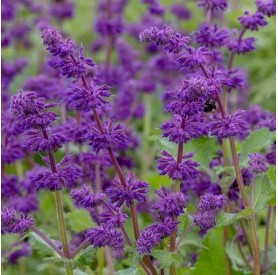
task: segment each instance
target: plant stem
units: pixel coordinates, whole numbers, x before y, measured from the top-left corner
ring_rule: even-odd
[[[252,270],[252,268],[250,264],[245,255],[239,240],[237,238],[236,242],[240,253],[243,260],[245,264],[248,269]]]
[[[127,186],[125,178],[122,170],[118,162],[112,149],[109,146],[108,150],[110,158],[122,185],[125,187]],[[136,240],[138,239],[140,234],[137,217],[136,210],[133,204],[130,207],[132,217],[133,229]],[[102,123],[99,117],[97,110],[93,108],[94,117],[98,128],[101,133],[105,135],[105,132],[103,128]],[[144,262],[148,267],[151,270],[152,274],[157,274],[157,273],[149,257],[150,256],[144,256],[143,259]],[[83,85],[88,92],[89,88],[89,87],[86,79],[84,75],[81,77]],[[72,58],[74,59],[73,55]]]
[[[193,228],[194,226],[194,224],[191,224],[185,231],[179,239],[176,245],[176,250],[177,250],[182,241]]]
[[[55,191],[54,193],[58,223],[59,231],[63,249],[63,253],[65,258],[70,258],[66,230],[65,221],[63,207],[62,196],[61,191]],[[57,170],[55,158],[53,151],[49,151],[48,154],[49,161],[52,173],[57,173]],[[68,275],[72,275],[73,271],[71,263],[66,263],[65,261],[65,266],[66,272]],[[47,131],[44,126],[41,128],[44,138],[48,140],[48,135]]]
[[[264,270],[268,268],[268,253],[269,239],[270,223],[272,208],[271,206],[268,206],[267,217],[266,223],[265,236],[264,253],[264,262],[263,266]]]
[[[98,262],[98,274],[101,275],[103,274],[103,266],[104,260],[103,255],[103,251],[102,247],[99,247],[98,250],[97,254]]]
[[[109,272],[109,275],[114,275],[115,273],[114,267],[113,265],[113,261],[111,255],[110,248],[107,246],[103,248],[104,255],[106,260]]]
[[[236,175],[238,185],[245,208],[249,207],[249,204],[245,190],[242,176],[241,172],[238,158],[235,145],[234,138],[230,135],[229,140],[229,141],[233,159],[233,163]],[[251,215],[249,219],[249,225],[251,233],[251,240],[253,256],[254,263],[253,270],[254,275],[259,275],[260,273],[260,255],[258,241],[257,237],[256,228],[255,216]],[[217,93],[216,98],[220,112],[223,118],[224,118],[226,113],[223,104],[219,95]],[[210,76],[207,72],[206,68],[201,64],[200,67],[204,74],[207,78],[210,78]],[[243,36],[244,32],[242,32]]]
[[[87,248],[90,244],[88,240],[86,238],[77,248],[71,255],[70,257],[71,259],[75,258],[76,255],[81,251]]]

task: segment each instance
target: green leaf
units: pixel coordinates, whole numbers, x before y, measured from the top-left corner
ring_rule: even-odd
[[[115,272],[115,275],[140,275],[145,274],[144,272],[142,273],[143,272],[139,269],[129,268],[121,270]]]
[[[275,186],[276,182],[276,167],[274,165],[270,165],[267,173],[269,179],[271,183],[271,184]]]
[[[255,184],[254,200],[253,204],[253,208],[257,211],[264,209],[267,205],[269,201],[275,197],[275,193],[271,186],[269,178],[267,174],[265,173],[257,176]]]
[[[208,168],[211,161],[217,154],[217,152],[219,148],[219,146],[216,139],[215,138],[205,137],[206,136],[195,139],[192,140],[184,146],[186,152],[191,152],[191,151],[195,153],[193,158],[200,163],[203,167]]]
[[[58,255],[41,237],[34,232],[29,232],[23,237],[29,237],[30,239],[30,243],[33,249],[35,249],[38,253],[40,255],[44,257],[57,257]]]
[[[209,275],[222,274],[226,274],[225,265],[223,264],[225,261],[223,234],[223,228],[215,228],[209,232],[204,239],[203,244],[209,249],[203,248],[200,252],[199,257],[195,267],[190,270],[188,274],[193,275],[204,275],[202,274]]]
[[[235,240],[234,240],[227,243],[226,246],[225,250],[229,257],[231,261],[233,269],[237,271],[244,271],[245,274],[249,273],[250,275],[250,271],[247,270],[244,262],[241,256],[238,248],[236,244]]]
[[[273,143],[272,142],[275,138],[275,134],[274,132],[270,132],[267,128],[262,128],[251,133],[246,139],[243,143],[240,160],[241,160],[241,163],[245,163],[247,160],[249,154],[254,152],[258,152],[269,145]]]
[[[159,265],[160,269],[165,268],[169,268],[173,263],[175,266],[179,266],[183,263],[183,259],[176,253],[164,250],[155,250],[152,252],[152,256],[156,258],[159,262]]]
[[[199,236],[199,228],[195,227],[191,230],[191,231],[187,233],[187,234],[182,241],[179,246],[179,250],[183,255],[183,246],[187,246],[189,245],[201,248],[205,248],[205,247],[202,243],[201,238]]]
[[[130,246],[132,247],[128,247],[126,250],[129,261],[130,262],[132,266],[137,267],[143,256],[138,254],[137,249],[136,251],[136,246]]]
[[[193,218],[189,215],[187,211],[185,209],[185,213],[178,217],[180,218],[178,218],[179,222],[178,229],[179,235],[182,235],[186,230],[192,223],[193,222]]]
[[[97,250],[98,249],[94,247],[90,245],[90,246],[78,253],[74,259],[74,264],[82,269],[84,269],[84,267],[89,265],[93,263],[95,254],[96,254]]]
[[[251,215],[254,211],[252,207],[249,207],[245,209],[236,214],[232,213],[220,212],[217,217],[217,227],[224,227],[229,225],[232,224],[240,219],[245,218]]]
[[[83,209],[78,209],[66,214],[66,217],[72,230],[76,232],[78,232],[83,231],[87,229],[95,226],[95,224],[92,220],[90,215],[89,212]]]

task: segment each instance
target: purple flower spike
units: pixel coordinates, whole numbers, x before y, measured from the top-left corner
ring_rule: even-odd
[[[155,216],[161,217],[173,217],[171,218],[177,217],[181,214],[184,213],[184,208],[185,208],[188,201],[188,199],[183,193],[179,192],[175,193],[171,193],[164,187],[163,187],[159,190],[155,190],[156,194],[160,197],[160,202],[157,203],[153,205],[152,209],[154,212]]]
[[[209,58],[211,55],[211,53],[207,48],[203,47],[199,48],[196,50],[192,47],[187,47],[187,51],[185,54],[178,58],[177,63],[180,69],[184,71],[192,72],[193,71],[201,65],[206,65],[208,62]]]
[[[266,157],[260,153],[252,153],[250,154],[249,155],[249,160],[248,162],[251,170],[255,173],[262,173],[268,171],[267,162]]]
[[[62,36],[58,31],[53,28],[45,28],[41,33],[41,37],[43,41],[43,44],[48,47],[46,47],[47,50],[52,53],[53,56],[58,56],[62,58],[70,54],[75,47],[76,49],[76,46],[72,40],[68,39],[64,40]]]
[[[126,186],[123,186],[119,178],[114,179],[114,180],[111,187],[107,190],[107,193],[112,203],[116,203],[117,208],[118,207],[122,206],[124,202],[125,202],[128,207],[132,204],[135,200],[143,202],[147,200],[147,194],[149,190],[148,184],[137,179],[136,179],[134,174],[130,173],[129,173],[126,178]]]
[[[259,11],[263,13],[265,15],[269,17],[274,16],[276,13],[276,1],[274,0],[256,0],[255,2]]]
[[[187,154],[183,156],[183,160],[181,163],[177,163],[173,156],[166,151],[162,151],[161,155],[162,155],[160,159],[158,161],[158,166],[157,166],[160,171],[160,175],[165,175],[167,174],[171,179],[176,180],[190,180],[195,178],[199,176],[199,171],[195,168],[201,165],[197,162],[189,159],[192,158],[194,154],[192,153]]]
[[[202,196],[198,207],[198,211],[196,215],[194,217],[194,221],[197,226],[200,227],[201,232],[205,232],[216,225],[216,217],[219,212],[224,206],[227,202],[227,197],[223,195],[217,195],[207,194]]]
[[[141,232],[140,235],[139,239],[137,241],[137,250],[139,254],[146,254],[151,252],[152,248],[159,244],[160,240],[161,242],[161,238],[160,234],[157,233],[152,231],[153,230],[145,230]]]
[[[228,0],[199,0],[198,6],[204,8],[205,10],[218,11],[225,11],[227,9],[228,5]]]
[[[171,142],[178,143],[186,143],[192,139],[194,138],[198,138],[203,135],[207,133],[203,125],[203,120],[201,117],[197,116],[187,117],[189,118],[184,119],[184,126],[182,126],[182,120],[179,116],[175,116],[175,120],[172,122],[166,122],[162,124],[161,129],[163,133],[162,137],[169,137],[169,141]]]
[[[87,186],[83,184],[81,189],[75,189],[71,191],[71,196],[74,202],[74,205],[78,208],[82,207],[83,208],[93,208],[97,206],[101,205],[105,202],[106,196],[106,195],[101,193],[95,194],[93,194],[91,189]]]
[[[196,41],[200,46],[207,47],[220,47],[224,46],[229,37],[229,31],[226,29],[219,29],[217,25],[215,24],[216,25],[203,24],[195,33],[195,37]]]
[[[258,30],[259,26],[261,26],[262,27],[267,25],[267,23],[264,17],[263,13],[259,12],[254,13],[256,14],[250,15],[248,11],[246,11],[243,16],[239,17],[238,19],[241,24],[243,27],[252,31]]]
[[[49,138],[45,138],[42,133],[38,130],[28,130],[26,133],[27,137],[24,144],[24,147],[31,151],[36,152],[49,152],[54,150],[55,151],[63,146],[65,143],[69,141],[69,139],[59,133],[51,135]]]
[[[104,126],[104,135],[96,126],[92,127],[91,131],[87,134],[87,138],[89,141],[89,146],[90,144],[92,150],[97,152],[101,149],[106,149],[111,148],[114,150],[116,150],[120,148],[126,148],[127,146],[128,138],[125,131],[124,126],[120,124],[114,124],[112,120],[109,120]]]
[[[234,53],[241,54],[245,54],[249,52],[254,51],[256,48],[254,44],[256,39],[253,37],[249,37],[251,38],[240,39],[242,40],[235,39],[231,39],[227,44],[227,48]]]
[[[240,110],[233,114],[234,115],[226,114],[223,119],[222,117],[219,113],[215,114],[211,117],[214,119],[210,122],[209,126],[209,130],[211,133],[211,135],[216,136],[221,139],[230,137],[231,136],[238,136],[240,137],[245,135],[248,131],[248,126],[245,120],[244,121],[244,116],[247,115],[245,111]]]
[[[109,97],[110,95],[109,91],[110,87],[106,85],[101,85],[103,86],[91,86],[88,91],[85,89],[81,87],[74,87],[70,93],[70,94],[66,101],[70,109],[71,108],[72,108],[76,110],[88,112],[89,111],[93,109],[91,108],[96,108],[101,107],[108,103],[104,98],[105,97]]]
[[[110,228],[102,226],[99,226],[101,227],[89,229],[86,236],[94,247],[103,247],[107,245],[113,248],[118,256],[122,256],[124,252],[124,249],[125,245],[123,236],[121,232],[114,228]]]
[[[144,30],[146,31],[141,32],[139,38],[141,42],[146,43],[152,43],[157,45],[158,46],[165,46],[166,51],[172,52],[176,54],[181,52],[182,50],[186,48],[187,45],[190,40],[190,38],[186,36],[182,36],[181,34],[177,33],[174,32],[171,28],[164,25],[162,29],[156,28],[158,27],[154,27]]]

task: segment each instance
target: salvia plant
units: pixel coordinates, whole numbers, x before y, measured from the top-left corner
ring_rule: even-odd
[[[262,36],[273,25],[276,8],[275,0],[238,1],[214,0],[182,1],[178,2],[153,0],[130,1],[126,0],[67,1],[2,0],[2,192],[1,230],[2,234],[2,274],[208,274],[275,274],[275,180],[276,146],[275,139],[276,121],[271,96],[273,68],[267,54],[273,51],[270,38],[274,36],[273,29],[268,35]],[[260,92],[269,104],[257,102],[253,90],[261,77],[267,80]],[[267,71],[259,74],[254,69],[256,60],[258,71]],[[259,58],[265,49],[265,57]]]

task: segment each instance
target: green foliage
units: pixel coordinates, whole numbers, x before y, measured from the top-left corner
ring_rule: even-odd
[[[164,250],[154,250],[151,255],[159,261],[159,267],[160,269],[165,268],[170,268],[170,267],[172,264],[176,266],[176,267],[180,266],[183,262],[183,260],[179,254]]]
[[[136,246],[131,246],[133,247],[128,247],[126,250],[126,251],[128,258],[129,261],[133,267],[135,267],[139,266],[139,264],[142,258],[142,255],[139,255],[136,249]]]
[[[90,246],[78,253],[74,259],[73,262],[76,267],[80,267],[82,269],[87,266],[93,263],[97,250],[96,248],[90,245]]]
[[[187,274],[194,275],[206,275],[225,274],[225,268],[224,261],[225,263],[224,253],[223,232],[223,228],[216,228],[207,233],[203,243],[206,247],[201,250],[199,255],[198,260],[194,268],[190,269]]]
[[[66,214],[66,218],[72,230],[76,232],[80,232],[95,226],[95,224],[92,220],[90,216],[89,212],[83,209],[77,209],[72,212]]]
[[[140,269],[128,268],[126,269],[120,270],[116,272],[115,271],[115,275],[143,275],[146,273],[144,272]]]
[[[249,207],[245,209],[236,214],[232,213],[227,213],[222,211],[222,212],[218,214],[217,219],[217,227],[224,227],[229,225],[232,224],[240,219],[245,218],[251,215],[254,211],[252,207]]]
[[[250,270],[247,269],[243,260],[241,256],[237,245],[235,240],[231,241],[226,244],[225,250],[231,261],[233,270],[239,271],[243,271],[246,274],[251,274]]]
[[[23,237],[29,237],[32,248],[38,252],[38,254],[44,257],[57,257],[58,255],[41,237],[34,232],[29,232]]]
[[[249,154],[254,152],[258,152],[263,149],[272,144],[272,142],[275,138],[275,134],[274,132],[270,132],[267,128],[262,128],[251,133],[246,139],[243,143],[241,153],[241,158],[240,156],[241,163],[245,164],[247,160]]]
[[[271,186],[269,178],[267,174],[265,173],[257,176],[255,184],[255,190],[253,206],[256,211],[262,210],[263,209],[267,206],[269,201],[275,197],[275,193],[272,187]]]

